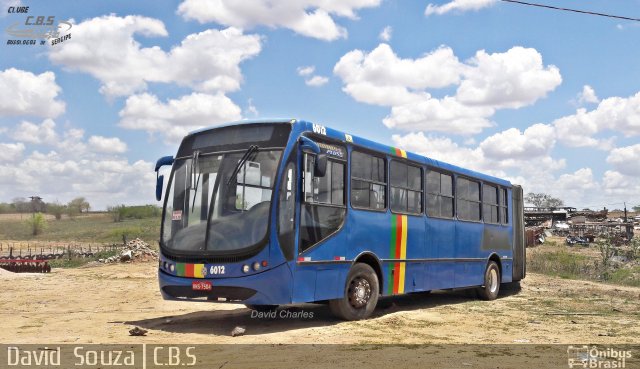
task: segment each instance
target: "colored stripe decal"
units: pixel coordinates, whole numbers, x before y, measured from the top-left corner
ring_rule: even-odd
[[[203,278],[205,277],[203,272],[204,268],[204,264],[194,264],[194,277],[197,278]]]
[[[402,222],[401,245],[401,250],[400,259],[406,259],[407,234],[407,220],[408,220],[406,215],[400,216]],[[400,279],[398,293],[404,293],[405,280],[406,268],[406,262],[400,262],[400,274],[399,272]],[[406,156],[406,152],[404,155]]]
[[[395,258],[396,252],[396,215],[392,214],[391,219],[392,224],[391,225],[391,230],[390,251],[390,258]],[[387,279],[388,285],[387,293],[391,296],[394,292],[394,276],[396,273],[394,272],[395,264],[389,267],[389,274]]]
[[[407,233],[407,216],[392,214],[390,249],[390,258],[395,259],[406,259]],[[404,293],[405,287],[406,262],[394,262],[389,268],[389,274],[387,279],[388,283],[387,292],[389,294],[400,294]]]
[[[407,158],[407,154],[405,150],[397,148],[392,147],[391,150],[391,154],[393,154],[400,157],[405,158]]]
[[[204,264],[194,264],[180,263],[176,263],[176,275],[180,277],[197,278],[205,278],[204,270],[205,266]]]

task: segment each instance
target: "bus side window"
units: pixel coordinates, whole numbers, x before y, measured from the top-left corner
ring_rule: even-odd
[[[464,220],[477,221],[481,221],[480,183],[475,181],[460,177],[458,177],[456,183],[457,214],[459,219]]]
[[[351,157],[351,203],[352,207],[361,209],[380,210],[386,209],[386,170],[385,159],[356,151],[353,151]]]
[[[500,188],[500,222],[503,224],[509,224],[508,208],[507,189],[504,188]]]
[[[447,218],[453,218],[454,212],[453,177],[449,174],[442,173],[432,170],[428,170],[426,176],[426,180],[427,204],[426,208],[428,216],[432,217]]]
[[[390,187],[391,185],[390,200],[391,210],[396,212],[414,214],[418,214],[422,213],[422,177],[421,168],[393,160],[390,166]]]
[[[492,223],[496,224],[499,223],[498,214],[498,187],[484,183],[483,186],[483,218],[486,223]]]

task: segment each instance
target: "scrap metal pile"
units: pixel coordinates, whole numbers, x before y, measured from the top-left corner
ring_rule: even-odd
[[[525,207],[525,218],[527,247],[531,247],[545,242],[545,237],[553,235],[565,237],[566,244],[571,246],[576,245],[583,245],[587,246],[599,237],[606,237],[616,240],[616,243],[623,244],[629,242],[633,237],[633,222],[626,221],[621,218],[613,219],[608,219],[609,212],[606,208],[599,211],[586,210],[579,211],[573,207],[551,208],[545,208]]]
[[[152,249],[149,244],[138,238],[127,242],[118,255],[116,255],[103,259],[97,260],[102,263],[128,262],[131,261],[143,261],[158,260],[158,252]]]

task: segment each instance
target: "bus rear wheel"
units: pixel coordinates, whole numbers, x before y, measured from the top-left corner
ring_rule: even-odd
[[[330,308],[333,314],[342,319],[347,320],[359,320],[368,318],[374,312],[379,296],[379,281],[375,272],[369,265],[362,263],[356,263],[350,270],[348,274],[344,291],[344,295],[342,298],[329,301]]]
[[[477,291],[480,298],[484,300],[494,300],[497,298],[500,288],[500,284],[501,278],[500,271],[498,265],[494,261],[490,261],[487,266],[484,276],[484,282],[483,286],[479,287]]]

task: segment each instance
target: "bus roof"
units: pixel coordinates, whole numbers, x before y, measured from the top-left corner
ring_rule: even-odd
[[[213,127],[209,127],[190,132],[190,134],[194,134],[216,128],[236,125],[258,123],[287,123],[299,127],[297,131],[304,132],[306,131],[319,133],[314,130],[314,126],[318,129],[324,128],[321,134],[333,139],[339,140],[343,142],[349,142],[354,145],[397,156],[397,152],[398,148],[386,145],[322,125],[306,121],[293,118],[273,118],[271,119],[245,119]],[[501,185],[511,187],[511,182],[500,178],[461,167],[403,150],[406,154],[407,159],[432,167],[456,173],[461,175],[479,179]]]

